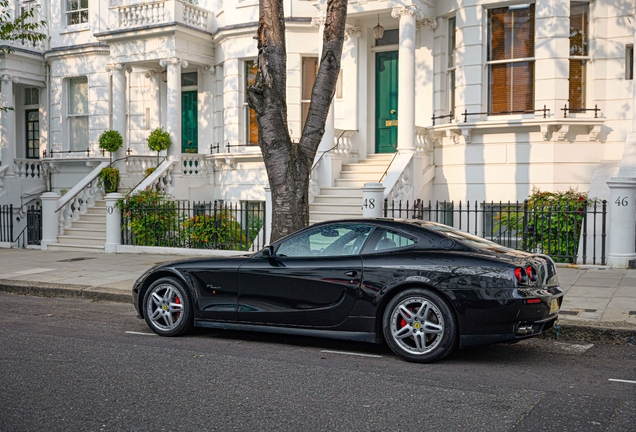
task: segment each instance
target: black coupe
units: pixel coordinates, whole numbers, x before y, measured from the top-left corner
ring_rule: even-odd
[[[134,303],[140,318],[144,318],[151,329],[161,336],[176,336],[186,333],[194,326],[227,329],[238,329],[346,339],[379,343],[384,340],[397,355],[409,361],[428,362],[443,358],[456,347],[463,348],[499,342],[512,342],[537,335],[554,325],[564,294],[558,283],[555,263],[547,256],[516,251],[441,224],[413,220],[361,219],[319,223],[286,237],[250,256],[227,258],[201,258],[161,264],[150,269],[137,280],[133,289]]]

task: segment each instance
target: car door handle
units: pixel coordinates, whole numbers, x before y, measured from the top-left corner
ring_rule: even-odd
[[[345,276],[350,277],[352,278],[357,276],[357,272],[355,271],[347,271],[349,272],[345,272]]]

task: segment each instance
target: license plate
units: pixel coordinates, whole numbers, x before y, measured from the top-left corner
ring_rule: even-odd
[[[558,311],[559,309],[559,304],[557,299],[553,299],[551,302],[550,310],[550,314],[551,314]]]

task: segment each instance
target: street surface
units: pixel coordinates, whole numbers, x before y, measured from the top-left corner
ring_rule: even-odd
[[[72,299],[31,297],[0,293],[3,310],[0,326],[0,431],[89,431],[208,430],[311,431],[464,430],[495,431],[636,431],[636,346],[587,345],[536,339],[513,345],[498,345],[456,352],[443,361],[429,365],[410,364],[395,357],[386,346],[254,333],[202,330],[183,338],[163,338],[153,335],[142,320],[137,319],[132,305]]]

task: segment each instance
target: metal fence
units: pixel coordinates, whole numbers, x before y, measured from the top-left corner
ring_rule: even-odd
[[[0,242],[4,242],[13,243],[13,232],[14,228],[13,211],[13,205],[0,205]]]
[[[123,206],[122,211],[122,245],[171,247],[205,249],[257,251],[263,247],[266,237],[265,202],[259,201],[226,202],[222,201],[206,202],[174,201],[163,201],[150,206],[140,205]]]
[[[477,235],[504,246],[534,253],[543,253],[551,256],[557,262],[606,265],[606,245],[607,201],[575,201],[550,205],[534,206],[527,201],[521,202],[479,202],[470,203],[439,201],[426,203],[421,200],[406,203],[384,200],[384,217],[426,220],[445,224],[466,232]]]
[[[19,229],[20,215],[14,215],[12,205],[0,206],[0,242],[6,242],[14,244],[18,247],[23,248],[30,245],[40,245],[42,236],[42,208],[38,205],[33,205],[28,207],[26,211],[26,224],[20,233],[16,236],[14,232],[16,228]]]

